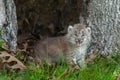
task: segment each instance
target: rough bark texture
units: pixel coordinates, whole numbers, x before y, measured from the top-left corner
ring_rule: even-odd
[[[1,16],[0,21],[0,27],[2,31],[2,39],[4,39],[4,40],[8,45],[11,51],[15,51],[16,49],[16,47],[17,43],[16,45],[17,37],[16,39],[17,33],[17,26],[16,13],[16,9],[14,3],[14,1],[12,0],[0,0],[0,18]]]
[[[90,1],[88,9],[89,13],[88,22],[89,25],[92,29],[92,48],[97,49],[99,49],[100,53],[105,54],[111,53],[119,50],[120,48],[120,0],[91,0],[91,3]]]

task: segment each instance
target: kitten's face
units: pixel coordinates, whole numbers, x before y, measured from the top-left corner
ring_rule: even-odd
[[[69,25],[68,30],[67,38],[70,43],[78,47],[80,47],[83,42],[85,43],[85,40],[86,42],[89,35],[90,33],[91,35],[91,29],[89,28],[82,28],[82,30],[80,26],[73,26],[75,27],[70,26]]]

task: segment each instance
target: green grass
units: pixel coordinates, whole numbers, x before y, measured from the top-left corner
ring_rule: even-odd
[[[44,64],[43,64],[38,68],[33,64],[29,66],[26,66],[29,68],[25,71],[21,71],[17,72],[13,71],[7,72],[6,70],[2,70],[0,73],[0,80],[116,80],[116,77],[119,73],[120,75],[120,60],[119,56],[118,58],[105,58],[101,57],[103,58],[95,59],[87,65],[87,67],[83,69],[77,70],[70,70],[68,73],[64,74],[63,74],[67,68],[72,69],[68,67],[70,66],[66,64],[57,65],[55,66],[51,66],[51,67]]]

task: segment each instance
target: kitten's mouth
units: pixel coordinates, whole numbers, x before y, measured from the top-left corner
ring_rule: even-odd
[[[76,45],[79,46],[80,46],[82,42],[81,39],[77,39],[76,41]]]

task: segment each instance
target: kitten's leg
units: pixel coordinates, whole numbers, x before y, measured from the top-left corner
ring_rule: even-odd
[[[86,67],[85,56],[86,55],[82,55],[82,57],[81,55],[79,59],[77,59],[77,65],[82,68],[85,68]]]
[[[39,68],[41,63],[41,60],[35,59],[34,62],[37,68]]]
[[[70,53],[66,55],[66,60],[69,65],[71,65],[71,67],[75,69],[79,69],[79,67],[76,62],[75,58],[73,56],[73,52],[71,51],[68,52]]]

